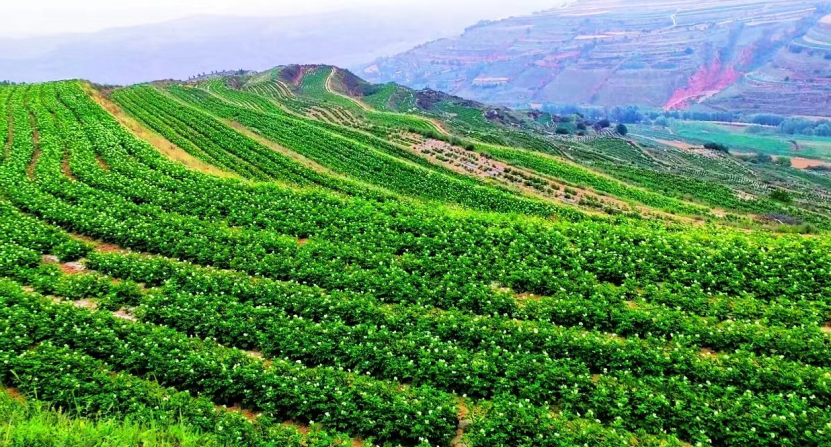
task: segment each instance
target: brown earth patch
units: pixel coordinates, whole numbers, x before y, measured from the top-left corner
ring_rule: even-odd
[[[806,169],[814,167],[821,167],[819,166],[831,167],[831,163],[826,162],[821,160],[802,158],[803,157],[790,157],[792,167],[798,169]]]
[[[41,262],[45,264],[58,264],[59,260],[56,256],[52,255],[43,255],[42,258]]]
[[[517,293],[516,298],[520,301],[526,301],[530,300],[537,301],[541,299],[541,296],[529,292],[526,292],[518,294]]]
[[[34,293],[35,291],[35,289],[33,287],[29,286],[22,286],[21,289],[25,292],[30,293]]]
[[[122,308],[117,311],[113,312],[113,316],[117,318],[129,321],[136,321],[136,317],[127,312],[127,310],[123,308]]]
[[[599,381],[602,376],[601,374],[592,374],[592,382],[595,383],[599,382]]]
[[[127,253],[127,250],[117,245],[102,242],[98,242],[95,246],[99,252],[110,253]]]
[[[683,150],[689,150],[697,147],[681,141],[674,140],[652,139],[652,140],[664,145],[678,149]]]
[[[624,303],[628,309],[633,309],[637,308],[637,303],[633,301],[625,301]]]
[[[244,351],[245,354],[249,357],[257,359],[263,359],[264,357],[263,353],[260,351],[250,350],[248,351]]]
[[[25,402],[25,397],[15,388],[6,388],[5,390],[12,398],[13,399],[19,402]]]
[[[831,322],[829,322],[820,328],[822,332],[829,333],[831,334]]]
[[[114,244],[107,243],[82,235],[73,232],[70,236],[75,239],[84,242],[92,244],[97,251],[104,253],[120,253],[124,254],[129,253],[129,250]]]
[[[497,292],[506,293],[513,293],[511,289],[498,282],[494,282],[490,284],[491,289]]]
[[[108,165],[102,158],[99,154],[95,154],[95,156],[96,160],[101,168],[106,171],[110,171],[110,167]]]
[[[306,245],[309,241],[309,239],[305,238],[302,238],[298,239],[298,245],[301,246]]]
[[[71,170],[70,166],[70,162],[68,153],[64,155],[61,164],[62,172],[69,180],[74,182],[78,180],[76,178]]]
[[[450,447],[467,447],[467,445],[463,443],[464,432],[467,427],[473,422],[468,419],[470,413],[469,409],[465,403],[460,401],[459,404],[459,410],[458,415],[459,423],[457,429],[456,436],[451,440]]]
[[[87,299],[83,299],[81,300],[73,301],[72,304],[76,307],[92,310],[93,310],[97,309],[97,305],[94,301]]]
[[[86,267],[81,264],[77,262],[71,262],[67,263],[59,264],[59,267],[62,272],[66,274],[78,274],[86,270]]]
[[[714,356],[718,355],[718,352],[706,347],[702,347],[701,349],[700,347],[700,354],[703,356]]]
[[[556,201],[581,208],[586,213],[604,215],[607,208],[612,208],[622,211],[630,211],[630,205],[609,195],[601,195],[592,190],[569,184],[555,178],[497,160],[475,150],[471,150],[442,141],[420,137],[419,141],[405,148],[435,164],[443,166],[463,175],[496,182],[502,185],[517,189],[523,193],[547,201]],[[661,211],[649,209],[657,214]],[[410,138],[409,133],[404,136]]]
[[[361,447],[363,446],[365,442],[362,438],[358,437],[359,438],[354,438],[352,441],[352,447]]]
[[[235,403],[232,407],[223,406],[216,406],[215,408],[219,411],[223,411],[239,413],[245,418],[250,421],[255,421],[260,415],[260,413],[255,413],[253,410],[243,409],[239,403]]]

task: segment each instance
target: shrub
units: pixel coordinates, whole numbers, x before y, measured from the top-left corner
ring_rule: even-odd
[[[719,143],[712,142],[704,144],[704,148],[721,152],[725,153],[729,153],[729,149],[726,145]]]
[[[620,135],[624,135],[624,136],[628,134],[628,128],[623,124],[621,123],[616,126],[616,130]]]
[[[769,196],[772,200],[787,204],[790,204],[794,201],[790,193],[783,189],[777,189],[771,192]]]
[[[775,163],[783,166],[790,167],[792,166],[792,162],[790,158],[786,157],[781,157],[781,156],[776,158]]]

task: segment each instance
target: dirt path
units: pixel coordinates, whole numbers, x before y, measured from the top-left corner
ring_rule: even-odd
[[[217,118],[224,124],[232,128],[236,131],[264,146],[272,150],[288,157],[299,163],[316,171],[322,173],[329,175],[336,175],[334,172],[310,159],[309,159],[298,153],[284,147],[258,134],[241,124],[235,121],[227,120]]]
[[[372,109],[366,104],[356,99],[340,93],[334,90],[332,86],[332,81],[337,72],[337,68],[333,67],[330,74],[327,78],[325,85],[326,90],[330,93],[348,100],[354,103],[364,111],[371,111]]]
[[[337,72],[337,68],[333,68],[331,72],[327,78],[325,88],[330,93],[349,100],[354,103],[364,111],[368,112],[385,113],[396,114],[392,112],[376,111],[365,103],[355,98],[348,96],[336,91],[332,86],[332,81]],[[434,127],[436,131],[443,135],[447,136],[451,135],[448,131],[444,129],[440,123],[434,119],[418,117],[419,116],[403,114],[407,116],[418,119],[422,119],[430,123]]]
[[[65,151],[61,164],[63,174],[73,182],[78,181],[74,175],[71,171],[70,164],[70,156],[68,151]]]
[[[131,253],[131,251],[117,245],[112,244],[103,242],[86,236],[75,233],[70,233],[70,237],[76,240],[88,243],[93,245],[96,250],[103,253],[116,253],[127,254]]]
[[[89,84],[83,83],[82,87],[91,99],[108,112],[111,116],[136,137],[150,144],[159,152],[171,160],[182,164],[194,170],[224,178],[238,178],[236,174],[230,173],[196,158],[184,150],[153,131],[147,128],[130,116],[117,105],[106,98]]]

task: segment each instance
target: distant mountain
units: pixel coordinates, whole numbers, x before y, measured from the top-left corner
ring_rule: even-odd
[[[421,7],[391,7],[360,11],[350,11],[294,17],[267,17],[249,18],[202,16],[158,24],[108,30],[89,34],[79,34],[18,40],[0,38],[0,78],[20,82],[36,82],[72,78],[88,79],[98,83],[129,84],[169,78],[182,79],[199,73],[227,69],[248,69],[263,70],[277,65],[296,62],[353,65],[369,62],[380,56],[395,54],[427,41],[458,33],[473,21],[472,14],[462,16],[438,14]]]
[[[612,106],[633,104],[671,109],[725,109],[817,115],[831,115],[831,15],[831,5],[825,0],[680,0],[672,2],[644,2],[640,0],[584,0],[541,13],[471,26],[461,36],[433,41],[391,58],[382,58],[356,71],[371,82],[396,82],[416,88],[432,88],[479,101],[515,107],[536,107],[553,103]]]

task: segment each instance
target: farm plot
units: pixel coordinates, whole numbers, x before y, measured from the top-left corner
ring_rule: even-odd
[[[827,331],[831,252],[827,238],[738,231],[718,227],[669,225],[623,217],[538,219],[512,195],[476,195],[487,212],[451,207],[464,184],[426,176],[442,206],[389,196],[367,198],[338,191],[321,182],[314,189],[272,180],[305,169],[273,168],[247,157],[266,152],[248,142],[235,144],[218,120],[190,120],[165,93],[127,89],[122,100],[149,126],[156,121],[215,160],[230,156],[269,176],[258,183],[209,176],[171,161],[124,128],[73,81],[0,89],[0,103],[11,124],[0,129],[10,148],[0,167],[0,379],[27,401],[64,408],[73,420],[137,421],[184,436],[198,432],[206,445],[451,445],[454,439],[469,446],[652,445],[823,445],[829,443],[831,351]],[[268,112],[224,101],[211,93],[182,88],[168,90],[201,118],[243,119],[272,139],[301,127],[307,139],[340,144],[369,158],[393,156],[371,139],[349,145],[356,137]],[[322,160],[334,153],[285,139],[285,146]],[[426,168],[430,163],[411,152],[406,164]],[[282,123],[279,132],[269,133],[264,122]]]

